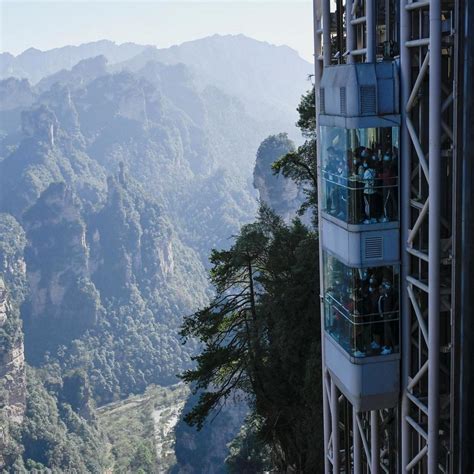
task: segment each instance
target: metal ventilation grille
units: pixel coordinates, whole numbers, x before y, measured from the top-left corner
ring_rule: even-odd
[[[376,115],[377,110],[376,103],[376,86],[360,86],[360,107],[361,115]]]
[[[365,259],[383,259],[383,237],[379,236],[374,237],[367,237],[365,240]]]
[[[319,96],[320,100],[320,113],[325,114],[325,90],[324,88],[320,88]]]
[[[340,90],[340,111],[341,115],[346,115],[347,113],[346,91],[346,87],[341,87]]]

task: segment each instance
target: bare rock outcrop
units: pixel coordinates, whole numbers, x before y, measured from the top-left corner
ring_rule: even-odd
[[[7,289],[2,277],[0,277],[0,332],[2,340],[0,347],[0,470],[7,464],[7,458],[8,448],[11,442],[10,429],[13,425],[22,424],[26,408],[26,383],[24,349],[21,329],[12,318],[14,318],[13,309],[9,302]]]

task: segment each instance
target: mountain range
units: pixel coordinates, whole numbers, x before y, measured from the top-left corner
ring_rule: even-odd
[[[105,40],[74,46],[68,46],[43,52],[32,48],[17,56],[13,56],[6,53],[0,54],[0,78],[14,77],[28,79],[33,86],[48,76],[56,75],[48,78],[48,82],[58,79],[82,60],[97,56],[102,56],[107,59],[109,69],[114,72],[122,70],[138,71],[151,61],[166,64],[185,64],[193,74],[199,89],[212,85],[233,96],[238,97],[252,117],[262,119],[277,126],[286,120],[296,121],[295,105],[299,102],[302,89],[309,88],[307,81],[312,71],[312,65],[300,57],[297,52],[286,46],[275,46],[265,42],[254,40],[243,35],[215,35],[166,48],[159,48],[148,45],[141,45],[130,43],[118,44]],[[293,134],[294,130],[283,129]]]
[[[295,137],[296,105],[308,86],[309,65],[288,47],[277,47],[241,36],[215,36],[166,49],[132,44],[116,45],[108,40],[47,51],[29,50],[15,57],[4,52],[0,57],[0,176],[0,420],[2,424],[0,467],[15,473],[23,468],[102,473],[110,459],[101,457],[101,430],[96,418],[96,407],[126,399],[154,384],[168,386],[177,382],[176,375],[191,366],[196,344],[183,345],[178,332],[184,316],[207,303],[209,296],[206,271],[210,249],[228,247],[230,237],[256,214],[258,194],[253,185],[255,159],[260,143],[269,135],[286,132]],[[226,445],[238,431],[243,417],[241,406],[222,436],[214,433],[214,452],[192,431],[176,428],[181,453],[193,451],[209,472],[222,472]],[[261,150],[262,161],[255,176],[261,197],[275,194],[270,174],[263,167],[293,147],[285,135]],[[121,450],[120,469],[132,469],[144,447],[130,446],[129,461]],[[178,454],[176,471],[190,472],[189,463]],[[294,199],[299,192],[284,188]],[[285,217],[292,215],[285,207]]]

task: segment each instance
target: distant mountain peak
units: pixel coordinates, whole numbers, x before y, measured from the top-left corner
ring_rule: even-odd
[[[31,47],[22,52],[19,56],[24,56],[31,55],[43,52],[37,48]]]
[[[258,39],[241,33],[235,34],[220,34],[216,33],[216,34],[211,35],[200,38],[194,40],[186,41],[178,45],[175,45],[170,48],[177,48],[193,43],[205,42],[236,43],[240,43],[244,42],[247,44],[259,45],[271,48],[290,51],[295,54],[299,55],[298,51],[285,44],[280,45],[272,43],[268,41]]]
[[[105,71],[105,68],[108,62],[107,58],[103,55],[93,57],[84,59],[77,63],[71,70],[74,71],[78,71],[89,70],[91,66],[95,67],[99,67]]]
[[[106,57],[110,64],[122,62],[127,60],[141,53],[146,49],[150,49],[150,45],[142,45],[131,43],[126,43],[118,44],[110,40],[104,39],[98,41],[80,44],[81,45],[70,45],[44,51],[34,48],[30,48],[15,56],[8,56],[2,55],[2,62],[0,65],[0,79],[12,76],[22,78],[28,78],[32,84],[36,84],[42,79],[64,69],[70,69],[75,65],[82,60],[93,57],[102,56]]]
[[[296,107],[305,89],[309,89],[311,85],[304,86],[308,76],[312,71],[312,65],[300,57],[296,51],[286,46],[277,46],[264,41],[257,40],[242,34],[232,35],[216,34],[162,49],[148,49],[127,61],[112,66],[112,70],[130,70],[136,72],[142,70],[146,64],[152,61],[169,65],[184,64],[191,70],[199,88],[204,89],[209,86],[216,86],[227,94],[239,98],[243,103],[248,113],[259,120],[273,121],[277,117],[290,117],[291,122],[297,120]]]
[[[30,47],[23,51],[17,55],[12,55],[13,57],[17,57],[29,54],[45,53],[49,53],[61,50],[65,48],[72,49],[88,47],[101,46],[115,46],[119,47],[125,45],[129,45],[140,46],[130,42],[120,43],[107,39],[100,39],[100,40],[82,43],[75,45],[67,45],[49,49],[43,50],[34,47]],[[9,52],[5,54],[10,54]]]
[[[85,84],[103,75],[107,74],[107,68],[108,60],[104,55],[100,55],[81,60],[70,69],[63,69],[53,74],[42,79],[36,86],[36,91],[43,92],[49,90],[53,85],[58,83],[63,85],[67,85],[72,88],[76,88]]]

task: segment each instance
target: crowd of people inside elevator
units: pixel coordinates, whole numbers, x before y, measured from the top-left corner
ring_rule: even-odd
[[[338,342],[345,349],[355,357],[386,355],[398,351],[398,313],[399,305],[397,276],[394,267],[379,267],[359,269],[347,267],[332,256],[325,255],[325,305],[326,329]]]
[[[380,140],[374,141],[368,146],[360,145],[361,139],[349,139],[331,140],[329,146],[323,149],[322,170],[324,211],[350,224],[370,224],[390,222],[398,220],[398,147],[393,144],[391,132],[373,134],[380,136]],[[335,128],[341,133],[351,135],[351,131]],[[327,140],[323,145],[329,144]]]

